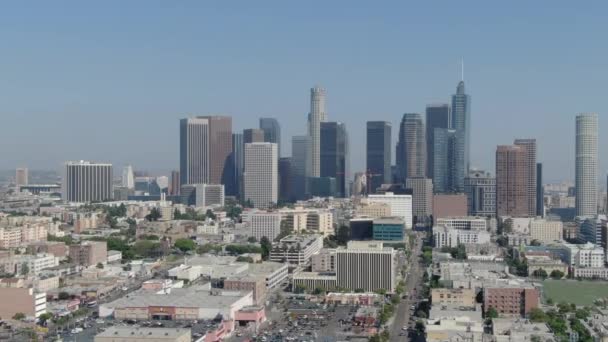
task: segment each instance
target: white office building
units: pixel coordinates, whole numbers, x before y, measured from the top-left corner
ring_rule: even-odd
[[[435,226],[433,229],[433,239],[435,248],[450,247],[456,247],[461,244],[482,244],[490,242],[490,235],[487,231],[481,230],[465,230],[450,228],[443,226]]]
[[[581,244],[577,244],[563,243],[562,245],[566,251],[566,257],[568,262],[571,267],[582,267],[599,268],[604,267],[605,261],[605,254],[604,249],[591,243]]]
[[[372,194],[368,196],[368,202],[375,203],[385,203],[391,206],[391,216],[397,216],[403,218],[405,223],[406,229],[411,229],[413,225],[412,218],[412,195],[405,195],[395,194],[391,192],[387,192],[384,194]]]
[[[254,207],[259,208],[264,208],[277,203],[278,199],[278,151],[277,144],[273,143],[257,142],[255,143],[246,143],[244,151],[245,156],[244,175],[244,199],[251,201]]]
[[[445,226],[449,228],[465,230],[488,230],[487,219],[482,217],[468,216],[466,217],[459,217],[437,218],[436,221],[436,226]]]
[[[390,293],[395,291],[397,270],[396,267],[396,251],[392,248],[388,247],[384,247],[382,242],[372,241],[352,241],[348,243],[347,248],[340,248],[336,250],[336,282],[337,286],[353,290],[361,289],[365,291],[374,291],[383,289]]]
[[[63,183],[63,199],[68,202],[87,203],[108,201],[113,199],[113,169],[112,164],[106,163],[97,163],[85,161],[70,161],[65,164]]]
[[[288,263],[293,265],[304,266],[309,265],[312,256],[320,251],[323,247],[323,236],[318,234],[312,234],[308,235],[290,235],[283,238],[275,244],[270,252],[270,260],[275,262]]]
[[[576,216],[593,216],[597,214],[598,160],[598,116],[594,113],[584,113],[576,116],[576,137],[575,170],[576,206]]]
[[[543,243],[549,243],[549,242],[562,240],[563,234],[563,223],[560,221],[551,221],[543,219],[535,219],[530,222],[530,235],[532,240],[536,240]]]
[[[271,242],[279,235],[281,227],[281,214],[277,212],[256,212],[251,214],[249,218],[249,223],[251,231],[251,236],[255,237],[259,242],[265,235]]]

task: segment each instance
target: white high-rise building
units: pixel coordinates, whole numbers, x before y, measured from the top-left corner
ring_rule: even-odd
[[[576,216],[593,216],[597,214],[598,161],[598,116],[594,113],[583,113],[576,116],[576,143],[575,166],[576,209]]]
[[[390,293],[394,291],[396,284],[397,276],[396,261],[396,251],[392,248],[388,247],[384,247],[382,242],[372,241],[350,241],[346,248],[340,248],[336,250],[336,278],[338,286],[352,290],[361,289],[365,291],[374,291],[383,289]]]
[[[85,161],[70,161],[65,163],[65,170],[63,180],[63,200],[67,202],[76,202],[80,203],[109,201],[113,199],[113,169],[112,164],[106,163],[97,163]]]
[[[122,186],[127,188],[130,189],[134,189],[135,184],[134,183],[134,176],[133,169],[131,165],[130,165],[123,167],[122,176]]]
[[[254,143],[249,143],[245,144],[244,155],[245,160],[244,169],[244,199],[252,202],[254,207],[259,208],[267,207],[278,201],[278,149],[275,143],[258,142]]]
[[[387,192],[384,194],[372,194],[368,196],[368,202],[373,203],[384,203],[388,204],[391,208],[391,216],[395,216],[403,218],[407,229],[411,229],[413,224],[412,219],[412,195],[407,195],[395,194],[391,192]]]
[[[210,147],[209,118],[195,117],[197,118],[188,118],[180,120],[180,182],[182,185],[187,184],[201,184],[210,182],[210,173],[209,154]]]
[[[321,122],[327,121],[327,115],[325,110],[326,94],[326,89],[317,86],[311,89],[311,107],[308,119],[308,134],[311,138],[311,171],[310,173],[311,177],[320,177],[320,130]]]
[[[267,237],[270,241],[274,241],[276,237],[280,234],[281,224],[282,215],[278,212],[263,212],[262,211],[251,214],[249,221],[249,226],[251,230],[251,236],[255,237],[259,242],[263,236]]]
[[[23,168],[18,168],[16,169],[15,182],[17,186],[18,187],[22,185],[28,185],[29,183],[29,177],[28,168],[22,167]]]

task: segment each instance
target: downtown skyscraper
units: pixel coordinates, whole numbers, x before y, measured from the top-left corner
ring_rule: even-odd
[[[279,184],[278,173],[278,154],[277,145],[273,143],[259,142],[245,143],[244,154],[244,199],[251,202],[255,208],[266,208],[278,202],[278,188]]]
[[[311,137],[307,135],[301,136],[292,136],[292,153],[291,164],[292,170],[291,174],[292,184],[291,190],[296,200],[306,199],[309,193],[308,184],[311,171]]]
[[[434,140],[435,142],[434,131],[436,128],[441,129],[449,129],[451,125],[450,120],[450,106],[447,104],[434,104],[426,106],[426,118],[425,122],[427,147],[427,177],[433,179],[434,177]]]
[[[456,192],[464,192],[464,179],[470,168],[470,107],[471,103],[470,96],[465,93],[465,82],[461,80],[457,86],[456,93],[452,97],[451,128],[455,130],[455,153],[454,168],[455,182],[454,187]]]
[[[280,158],[281,154],[281,131],[280,126],[277,119],[273,118],[259,118],[259,127],[263,132],[264,138],[264,142],[269,142],[277,144]]]
[[[87,203],[108,201],[113,199],[113,168],[112,164],[106,163],[99,163],[84,161],[67,161],[65,165],[63,180],[63,199],[67,202]]]
[[[345,124],[340,122],[323,122],[320,127],[321,129],[321,145],[320,164],[321,168],[320,176],[335,178],[336,184],[336,194],[339,198],[348,196],[348,191],[347,180],[349,170],[348,137]]]
[[[384,121],[367,121],[366,134],[366,171],[368,176],[367,181],[371,184],[367,184],[368,191],[372,193],[383,184],[387,184],[391,183],[391,123]]]
[[[536,143],[535,139],[516,139],[514,145],[502,145],[497,147],[496,156],[496,215],[499,217],[503,216],[520,217],[536,217]]]
[[[576,132],[575,165],[575,185],[576,193],[575,204],[577,216],[593,216],[597,214],[598,160],[598,116],[594,113],[584,113],[576,116]]]
[[[421,115],[416,113],[405,113],[402,118],[396,151],[396,162],[398,170],[400,183],[404,183],[407,178],[426,177],[426,143],[424,123]]]
[[[326,89],[317,86],[311,89],[310,106],[310,112],[308,116],[308,134],[311,138],[311,166],[310,177],[320,177],[320,153],[321,139],[320,135],[321,123],[327,121],[327,116],[325,107],[326,99]]]

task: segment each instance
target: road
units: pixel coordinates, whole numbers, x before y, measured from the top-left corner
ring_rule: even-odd
[[[409,268],[406,274],[405,287],[409,298],[401,301],[397,308],[392,325],[390,328],[390,341],[408,341],[407,331],[401,329],[408,324],[411,314],[410,307],[412,305],[417,305],[417,296],[421,288],[422,273],[425,271],[420,267],[419,258],[422,247],[422,240],[420,236],[416,234],[414,247],[410,255],[410,259]],[[403,337],[399,335],[403,333]],[[412,298],[413,300],[408,299]]]

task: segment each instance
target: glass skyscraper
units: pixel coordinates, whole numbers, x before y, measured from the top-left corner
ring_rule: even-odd
[[[263,130],[264,136],[264,142],[269,142],[277,144],[279,153],[279,157],[281,156],[280,151],[281,153],[281,131],[280,126],[277,119],[273,118],[259,118],[259,129]]]
[[[434,137],[432,146],[434,159],[433,164],[433,184],[435,193],[445,193],[454,192],[456,180],[455,167],[454,168],[456,153],[456,131],[443,128],[435,128],[433,132]]]
[[[292,157],[291,161],[292,173],[291,172],[292,185],[291,189],[295,200],[307,199],[309,193],[308,186],[309,179],[311,175],[311,160],[312,156],[311,152],[312,144],[310,136],[292,136]]]
[[[447,104],[434,104],[426,106],[426,119],[425,123],[426,127],[427,153],[427,177],[433,179],[434,169],[434,129],[436,128],[449,129],[451,124],[450,121],[450,106]]]
[[[470,96],[465,93],[465,86],[464,81],[460,81],[457,87],[456,93],[452,97],[452,108],[451,119],[452,121],[451,128],[455,130],[455,144],[456,150],[454,170],[455,180],[455,191],[460,192],[464,191],[464,179],[467,174],[470,167],[470,101]]]
[[[320,174],[321,177],[331,177],[336,179],[336,193],[338,197],[345,197],[348,195],[347,186],[348,164],[348,139],[345,124],[338,122],[322,122],[320,128]]]
[[[367,121],[367,128],[366,157],[366,165],[369,176],[366,181],[371,183],[367,185],[368,190],[372,193],[382,184],[386,184],[391,183],[391,123],[384,121]]]
[[[421,115],[416,113],[405,113],[401,122],[396,152],[396,161],[399,174],[399,182],[404,183],[407,178],[425,177],[426,173],[426,141],[425,136],[424,123]]]

